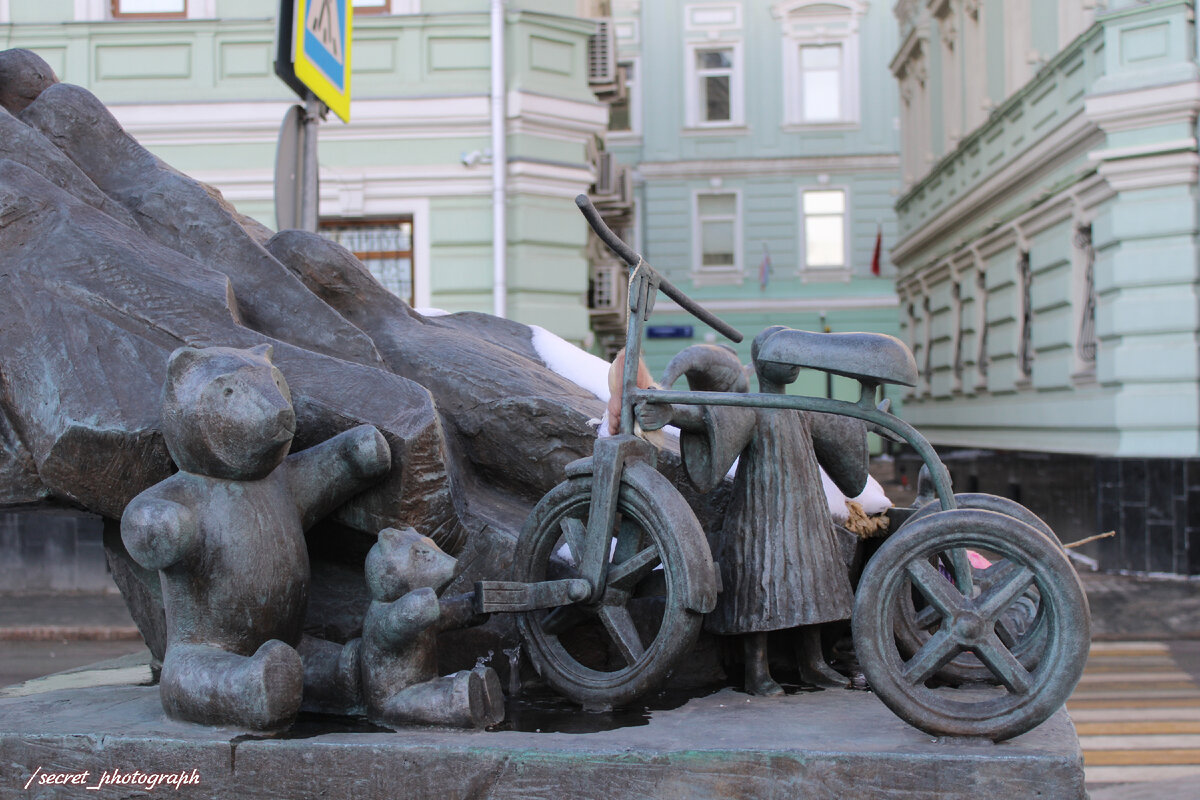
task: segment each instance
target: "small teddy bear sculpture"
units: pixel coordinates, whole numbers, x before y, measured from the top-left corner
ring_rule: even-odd
[[[299,453],[287,456],[297,424],[287,384],[272,363],[269,344],[244,350],[219,347],[177,349],[170,358],[163,398],[162,429],[166,446],[181,471],[137,495],[125,509],[121,522],[122,539],[133,558],[145,568],[160,570],[167,625],[167,643],[160,683],[161,700],[168,717],[196,722],[271,731],[289,725],[300,708],[306,673],[296,648],[300,645],[310,574],[304,531],[353,495],[382,477],[390,468],[390,450],[382,434],[370,425],[362,425]]]
[[[471,594],[439,598],[439,594],[453,580],[457,560],[411,528],[400,530],[384,529],[366,558],[365,569],[368,589],[373,599],[364,620],[361,655],[362,688],[368,718],[382,725],[432,724],[482,728],[504,720],[503,696],[497,673],[490,667],[478,667],[439,678],[437,667],[437,635],[442,631],[473,626],[486,621],[487,616],[474,613]]]

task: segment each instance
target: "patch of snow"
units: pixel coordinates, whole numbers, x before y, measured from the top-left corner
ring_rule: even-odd
[[[872,477],[868,476],[867,484],[862,493],[852,499],[860,504],[867,515],[876,515],[882,513],[893,506],[892,502],[888,499],[881,485]],[[828,476],[822,467],[820,471],[823,486],[831,515],[836,523],[841,524],[845,523],[848,518],[847,498],[837,487]]]
[[[435,317],[448,315],[451,313],[442,309],[429,307],[425,307],[423,308],[414,308],[413,310],[425,317]]]
[[[826,473],[824,469],[820,467],[820,474],[830,513],[835,523],[843,524],[848,520],[849,514],[846,504],[846,498]]]
[[[533,347],[547,367],[556,373],[595,395],[599,399],[605,403],[609,401],[608,374],[610,364],[597,356],[587,352],[543,328],[535,325],[530,325]]]
[[[853,499],[862,505],[865,513],[869,515],[875,515],[883,513],[894,505],[886,495],[882,487],[874,477],[869,476],[866,486],[861,494]]]

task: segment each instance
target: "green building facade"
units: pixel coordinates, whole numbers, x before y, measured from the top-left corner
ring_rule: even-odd
[[[748,363],[750,340],[766,326],[776,324],[812,330],[898,332],[894,271],[886,253],[897,237],[894,205],[899,183],[898,97],[885,69],[897,42],[895,23],[886,4],[859,0],[728,0],[724,2],[610,0],[617,63],[625,79],[625,96],[614,105],[606,144],[616,162],[630,168],[611,179],[615,195],[627,191],[631,207],[622,233],[671,281],[747,334],[738,354]],[[661,298],[650,323],[679,338],[648,339],[645,352],[652,372],[658,374],[671,355],[690,343],[714,339],[709,329]],[[825,377],[803,373],[796,389],[825,394]],[[595,281],[604,299],[620,293],[606,284],[604,259],[597,257]],[[871,271],[877,241],[881,243],[878,276]],[[840,395],[853,389],[839,381],[833,391]]]
[[[957,489],[1007,493],[1047,517],[1065,540],[1112,529],[1118,534],[1086,550],[1104,568],[1200,574],[1200,385],[1197,220],[1198,157],[1196,131],[1200,94],[1194,3],[1181,0],[1100,3],[1075,0],[903,0],[894,6],[902,41],[890,64],[901,92],[903,194],[896,205],[900,226],[894,248],[902,328],[921,368],[922,382],[904,401],[905,416],[936,443],[947,448]]]
[[[354,24],[351,122],[344,125],[332,116],[320,126],[320,213],[323,227],[335,233],[415,306],[491,312],[494,307],[489,0],[361,0]],[[86,86],[105,102],[130,133],[169,164],[220,189],[238,209],[274,228],[274,168],[277,136],[286,109],[298,100],[273,73],[276,0],[0,0],[0,48],[29,47],[48,61],[62,80]],[[571,200],[594,180],[588,155],[606,123],[607,111],[588,86],[587,48],[596,23],[578,15],[575,0],[513,0],[505,9],[507,194],[507,317],[544,326],[576,342],[588,337],[586,229]]]

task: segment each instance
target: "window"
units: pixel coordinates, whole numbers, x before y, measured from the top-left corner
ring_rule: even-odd
[[[412,305],[414,304],[413,278],[413,224],[411,216],[387,220],[345,220],[323,221],[320,227],[321,234],[351,251],[386,289]]]
[[[688,112],[688,124],[693,127],[742,125],[743,112],[740,57],[740,47],[733,45],[690,46],[688,67],[689,83],[687,96]]]
[[[731,87],[733,76],[733,66],[732,51],[728,49],[696,50],[696,75],[698,82],[700,122],[731,122]]]
[[[355,14],[384,14],[390,12],[390,0],[353,0],[353,9]]]
[[[807,273],[827,271],[836,272],[844,271],[847,266],[846,241],[846,192],[841,189],[823,189],[819,190],[805,190],[801,192],[802,269]]]
[[[987,389],[990,360],[988,341],[989,328],[988,307],[988,293],[986,269],[982,259],[976,257],[976,290],[975,294],[976,316],[976,390],[983,390]]]
[[[951,311],[953,316],[952,343],[952,377],[951,390],[955,392],[961,391],[963,383],[964,364],[963,347],[963,311],[962,282],[956,278],[952,283],[951,292]]]
[[[633,61],[624,61],[619,63],[618,68],[623,75],[623,80],[625,87],[624,97],[619,100],[610,103],[608,131],[619,134],[635,134],[640,132],[640,98],[638,90],[638,83],[637,64]]]
[[[111,10],[113,18],[120,17],[178,17],[182,18],[187,16],[187,0],[111,0]]]
[[[1094,374],[1097,357],[1096,315],[1098,303],[1095,281],[1095,255],[1092,226],[1090,223],[1076,227],[1074,239],[1076,283],[1080,285],[1078,302],[1076,348],[1076,375]]]
[[[1018,285],[1020,297],[1019,322],[1020,326],[1018,346],[1018,366],[1022,380],[1027,380],[1031,377],[1034,357],[1034,350],[1032,338],[1032,274],[1029,250],[1021,250],[1018,255],[1017,268]]]
[[[775,4],[771,12],[780,22],[783,36],[784,94],[784,124],[790,125],[845,124],[857,122],[859,114],[858,61],[858,21],[865,12],[865,3],[860,0],[821,1],[817,0],[791,0]]]
[[[842,88],[843,81],[842,48],[840,44],[828,45],[809,45],[800,47],[800,64],[801,78],[799,82],[801,118],[806,122],[830,122],[842,119]]]
[[[741,257],[740,198],[736,192],[700,193],[695,196],[695,265],[694,272],[698,282],[704,282],[704,276],[722,276],[740,281],[742,276]]]

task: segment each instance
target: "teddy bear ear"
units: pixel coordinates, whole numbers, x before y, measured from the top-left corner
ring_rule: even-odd
[[[273,346],[270,344],[262,344],[250,348],[250,352],[265,358],[267,361],[271,361],[273,353]]]
[[[182,371],[202,357],[202,350],[198,348],[187,346],[176,349],[170,356],[168,362],[168,374],[177,374]]]

